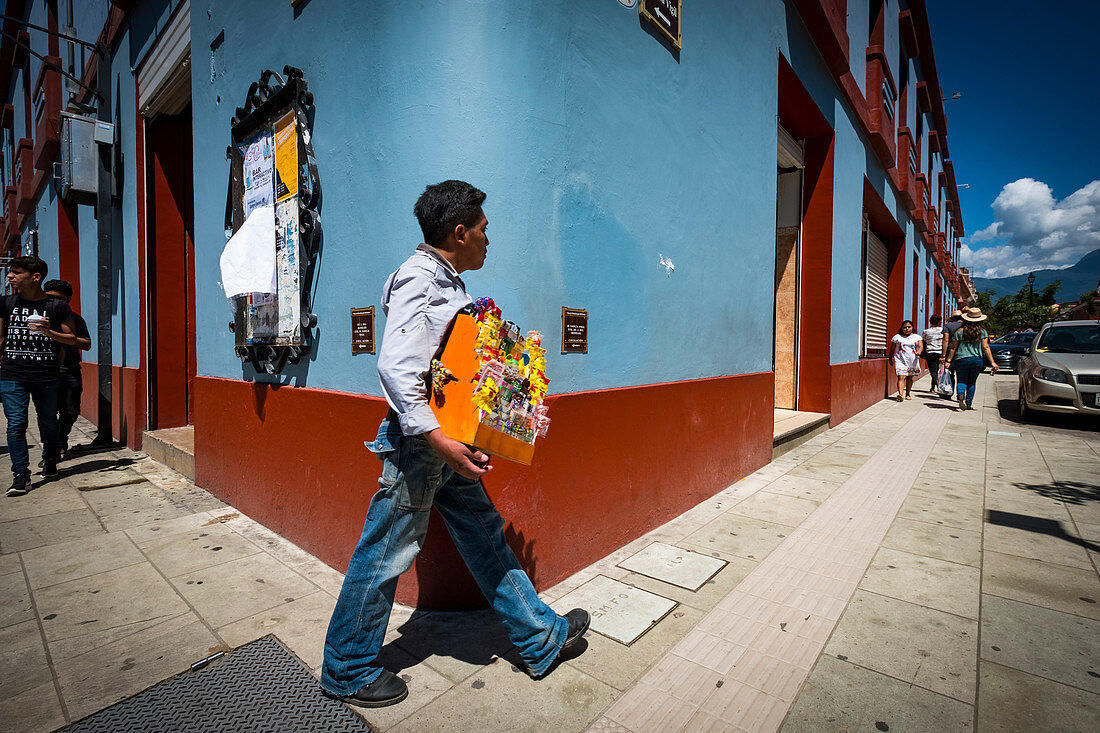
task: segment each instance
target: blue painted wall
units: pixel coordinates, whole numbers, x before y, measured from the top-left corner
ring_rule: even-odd
[[[559,338],[561,305],[590,309],[590,355],[551,358],[552,389],[562,392],[771,370],[772,339],[772,290],[774,250],[776,43],[785,32],[782,3],[694,6],[690,38],[680,61],[640,27],[636,12],[609,1],[564,9],[548,3],[311,3],[295,18],[290,8],[260,13],[267,3],[192,4],[196,180],[212,182],[196,190],[199,373],[238,378],[243,374],[226,327],[230,311],[217,289],[229,119],[260,68],[302,67],[318,102],[314,140],[323,183],[325,244],[316,282],[320,338],[304,381],[311,386],[378,394],[374,356],[350,356],[349,308],[378,303],[381,284],[421,239],[411,207],[425,184],[451,177],[465,178],[486,190],[491,244],[487,267],[464,277],[473,295],[491,295],[523,328],[539,328],[552,343]],[[224,64],[211,83],[210,64],[199,59],[223,31]],[[662,254],[677,265],[670,278],[658,263]]]

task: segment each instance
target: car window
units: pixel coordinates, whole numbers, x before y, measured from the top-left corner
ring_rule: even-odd
[[[1031,343],[1035,336],[1034,331],[1029,333],[1024,333],[1014,334],[1012,343],[1015,345],[1027,345]]]
[[[1091,324],[1086,326],[1078,326],[1050,328],[1045,331],[1036,346],[1038,349],[1056,353],[1100,353],[1100,325]]]

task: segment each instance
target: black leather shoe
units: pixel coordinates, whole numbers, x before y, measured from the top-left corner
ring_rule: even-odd
[[[524,663],[523,670],[533,679],[537,680],[546,676],[555,669],[558,664],[566,659],[565,651],[582,639],[590,624],[590,615],[583,609],[577,608],[568,612],[564,617],[568,623],[567,636],[565,641],[553,663],[540,675],[535,673],[532,667]],[[583,653],[586,646],[579,650]],[[570,656],[580,656],[576,654]]]
[[[588,629],[590,624],[590,615],[583,609],[577,608],[568,612],[565,617],[568,622],[568,631],[566,640],[563,645],[563,649],[570,647],[582,637]]]
[[[345,696],[333,695],[327,691],[323,691],[325,695],[359,707],[376,708],[397,704],[406,698],[408,694],[408,687],[402,679],[387,670],[383,670],[378,679],[350,695]]]
[[[58,474],[57,461],[53,459],[44,459],[41,474],[43,476],[53,476]]]
[[[29,489],[30,479],[30,475],[13,476],[13,482],[6,492],[6,496],[11,497],[15,497],[22,496],[28,493]]]

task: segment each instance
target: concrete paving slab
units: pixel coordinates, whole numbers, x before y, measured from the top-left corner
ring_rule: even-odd
[[[19,553],[11,553],[9,554],[0,555],[0,576],[17,572],[22,572],[22,567],[20,561]]]
[[[676,607],[677,603],[669,599],[604,576],[598,576],[550,605],[560,615],[576,607],[587,609],[591,616],[591,630],[627,645],[631,644]]]
[[[645,549],[618,563],[620,567],[660,581],[692,591],[696,591],[726,566],[727,562],[723,560],[680,548],[664,542],[654,542]]]
[[[860,590],[856,592],[825,649],[825,653],[967,703],[974,703],[975,686],[978,622],[918,605]]]
[[[766,556],[792,531],[790,527],[750,518],[731,513],[713,520],[697,531],[688,536],[683,544],[686,548],[696,550],[705,554],[714,551],[722,552],[752,560],[758,560]]]
[[[1003,598],[983,594],[981,658],[1008,667],[1094,693],[1100,695],[1100,621],[1089,619]]]
[[[992,511],[987,517],[983,543],[985,549],[1049,563],[1092,570],[1092,565],[1087,553],[1079,538],[1072,533],[1073,527],[1069,524]],[[1005,526],[999,522],[1011,522],[1014,526]]]
[[[982,524],[982,502],[980,497],[970,500],[951,500],[941,495],[937,496],[933,492],[912,490],[900,509],[898,517],[972,531],[980,531]]]
[[[477,730],[531,732],[580,730],[612,702],[615,695],[614,689],[568,665],[562,665],[552,674],[536,683],[503,659],[495,659],[493,663],[479,670],[472,678],[440,695],[416,714],[390,729],[398,733],[409,733],[432,730],[473,731]]]
[[[54,482],[36,489],[21,497],[5,497],[0,505],[0,521],[4,522],[48,515],[85,508],[86,506],[80,496],[79,492],[62,482]]]
[[[161,624],[72,659],[58,669],[58,680],[63,698],[72,720],[78,720],[188,669],[190,664],[224,647],[202,622],[192,617],[180,617],[177,622]]]
[[[859,587],[864,590],[972,619],[978,619],[980,574],[979,568],[883,547],[877,553]]]
[[[0,550],[6,553],[19,552],[46,545],[105,533],[106,531],[95,514],[86,508],[56,513],[0,523]]]
[[[951,698],[829,656],[824,654],[819,660],[780,729],[780,733],[819,733],[823,731],[970,731],[974,729],[973,709],[970,705]]]
[[[978,715],[983,733],[1010,733],[1027,730],[1054,733],[1076,733],[1095,729],[1100,718],[1100,696],[984,660],[979,663],[979,684]]]
[[[431,611],[413,611],[403,624],[388,626],[387,636],[393,639],[390,643],[395,644],[415,659],[417,663],[424,663],[453,682],[460,682],[514,648],[495,614],[489,610],[453,612]]]
[[[335,598],[339,596],[343,581],[344,575],[321,561],[315,559],[305,563],[294,566],[295,571]]]
[[[837,463],[805,462],[788,471],[786,475],[813,478],[828,481],[844,481],[851,477],[858,467],[853,459],[852,464],[842,465]]]
[[[1047,563],[991,551],[987,551],[984,558],[982,591],[986,593],[1094,619],[1100,621],[1100,584],[1097,580],[1096,572]]]
[[[985,506],[986,512],[997,511],[1018,515],[1022,517],[1031,517],[1047,519],[1060,522],[1069,522],[1070,515],[1067,506],[1062,502],[1016,491],[1012,492],[990,490],[987,494]]]
[[[569,665],[620,690],[624,690],[665,654],[702,619],[705,611],[681,605],[670,613],[648,632],[629,647],[601,634],[587,634],[584,638],[587,646],[584,652],[569,661]]]
[[[67,723],[53,680],[47,683],[15,695],[0,695],[0,733],[44,733],[58,729]]]
[[[297,565],[313,561],[313,556],[302,550],[288,540],[282,537],[256,521],[239,512],[225,512],[223,521],[224,525],[232,529],[259,547],[279,561],[287,565]]]
[[[697,590],[693,591],[679,587],[635,573],[630,573],[618,579],[626,583],[697,609],[706,611],[711,609],[731,592],[758,564],[754,561],[730,555],[723,559],[727,564],[721,571]]]
[[[145,558],[129,538],[122,534],[103,534],[45,546],[23,552],[23,560],[31,587],[36,589],[143,562]]]
[[[413,657],[394,645],[383,648],[379,661],[385,668],[395,672],[408,686],[409,696],[399,705],[376,709],[350,708],[359,715],[376,731],[388,731],[402,721],[412,717],[441,694],[451,689],[455,684],[424,663],[417,663]]]
[[[319,668],[323,660],[323,642],[336,600],[325,593],[318,591],[308,595],[217,629],[218,635],[231,647],[238,647],[272,633],[311,669]]]
[[[71,639],[79,639],[82,647],[93,648],[103,643],[113,642],[121,634],[131,633],[131,628],[154,624],[161,620],[187,613],[189,609],[167,581],[148,564],[138,564],[112,570],[54,585],[36,591],[37,607],[54,660],[84,652],[85,648],[68,648],[56,642]]]
[[[34,611],[26,581],[22,572],[15,572],[0,576],[0,628],[22,623],[35,618]]]
[[[208,512],[200,512],[171,519],[156,519],[152,522],[125,529],[125,533],[140,547],[150,542],[174,536],[191,533],[202,528],[214,526],[220,523],[213,519],[217,515]]]
[[[898,517],[884,539],[883,546],[953,562],[975,566],[980,564],[981,533],[979,532],[906,519]]]
[[[195,571],[185,573],[171,578],[171,583],[187,600],[200,615],[216,628],[290,602],[314,592],[316,587],[264,552]]]
[[[85,463],[77,467],[69,467],[64,469],[63,476],[71,487],[83,492],[93,492],[108,487],[142,483],[147,479],[129,467],[107,459],[97,459]]]
[[[174,504],[166,498],[161,490],[147,481],[137,483],[111,486],[84,493],[85,499],[95,512],[106,529],[112,532],[131,528],[159,520],[173,519],[195,513],[189,509]]]
[[[843,481],[829,481],[798,476],[784,475],[762,487],[770,493],[787,495],[820,503],[833,494]]]
[[[53,681],[38,625],[34,619],[0,628],[0,698],[9,698]]]
[[[766,488],[760,492],[746,499],[735,506],[732,511],[739,515],[787,526],[792,528],[798,526],[816,509],[820,502],[778,493],[772,493]]]
[[[174,577],[263,552],[260,548],[234,531],[222,525],[199,526],[187,533],[174,534],[166,537],[159,536],[137,543],[150,560],[166,577]]]

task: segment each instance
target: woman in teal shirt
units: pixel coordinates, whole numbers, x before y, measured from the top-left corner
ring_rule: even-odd
[[[945,366],[954,365],[959,411],[972,409],[977,379],[984,366],[983,354],[989,360],[994,374],[998,371],[988,341],[988,334],[980,324],[988,318],[976,307],[971,307],[962,312],[963,326],[953,334],[945,362]]]

